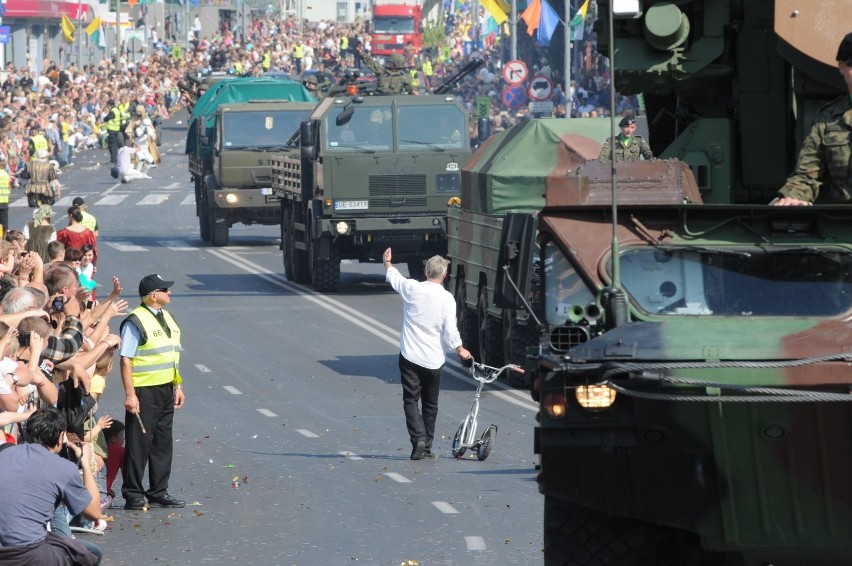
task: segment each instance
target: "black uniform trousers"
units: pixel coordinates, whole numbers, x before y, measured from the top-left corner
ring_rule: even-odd
[[[146,496],[150,498],[161,498],[167,494],[172,462],[173,446],[174,388],[172,382],[162,385],[134,388],[139,402],[139,414],[147,432],[143,434],[136,415],[125,411],[125,451],[122,469],[122,495],[125,500]],[[146,464],[148,468],[149,480],[149,489],[145,490],[143,485]]]
[[[440,379],[443,367],[436,369],[428,369],[411,362],[399,354],[399,365],[403,390],[403,402],[407,428],[411,439],[412,447],[416,446],[418,440],[424,440],[425,450],[431,450],[438,411],[438,399],[440,387]]]
[[[108,149],[110,156],[110,163],[115,164],[117,163],[117,154],[119,149],[124,146],[124,134],[120,131],[108,131],[107,142]]]
[[[4,234],[9,228],[9,203],[0,203],[0,225],[2,225]]]

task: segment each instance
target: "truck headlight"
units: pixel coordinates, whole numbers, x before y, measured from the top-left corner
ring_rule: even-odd
[[[348,223],[344,221],[339,221],[335,226],[336,231],[338,235],[344,235],[348,233],[350,228]]]
[[[609,408],[615,402],[616,396],[616,391],[608,386],[602,385],[589,385],[587,386],[577,386],[575,393],[577,400],[581,407],[590,410],[601,410]]]
[[[555,419],[561,419],[565,417],[567,410],[565,396],[563,392],[549,392],[543,396],[541,404],[544,409],[550,418]]]
[[[229,204],[233,204],[237,203],[239,199],[237,194],[233,193],[227,193],[225,197],[225,201]]]

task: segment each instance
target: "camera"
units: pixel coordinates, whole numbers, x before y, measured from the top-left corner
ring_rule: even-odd
[[[86,307],[84,307],[88,310],[91,310],[95,305],[94,301],[90,300],[86,302]]]
[[[65,300],[63,296],[59,295],[60,296],[55,297],[52,301],[51,307],[54,312],[61,312],[63,309],[65,304]]]
[[[40,371],[44,374],[46,378],[51,379],[52,377],[52,373],[54,366],[52,362],[47,359],[41,361],[39,367]]]
[[[27,331],[18,333],[18,342],[21,347],[28,347],[30,344],[30,338],[31,332]]]

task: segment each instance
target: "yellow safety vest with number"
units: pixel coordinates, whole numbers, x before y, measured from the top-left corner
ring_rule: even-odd
[[[11,191],[10,185],[11,181],[11,177],[7,171],[0,169],[0,204],[8,204]]]
[[[106,127],[107,131],[116,132],[120,131],[121,127],[121,111],[119,107],[115,105],[110,111],[111,118],[106,122]]]
[[[135,356],[131,359],[132,369],[132,379],[134,387],[143,387],[161,385],[170,383],[179,384],[183,381],[179,372],[179,363],[181,347],[180,338],[180,330],[171,314],[163,310],[164,318],[172,336],[168,336],[155,316],[144,304],[140,304],[127,317],[122,324],[127,323],[134,324],[142,334],[144,343],[138,345]]]

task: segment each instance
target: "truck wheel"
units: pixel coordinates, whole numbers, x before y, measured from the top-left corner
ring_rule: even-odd
[[[209,217],[210,215],[208,203],[206,196],[202,195],[199,201],[199,208],[198,217],[201,239],[206,242],[210,241],[211,237],[211,229],[210,231],[211,222]]]
[[[466,306],[466,289],[463,269],[458,269],[455,280],[455,293],[457,324],[464,345],[473,355],[477,355],[478,351],[478,336],[476,326],[476,315]]]
[[[638,521],[612,516],[551,496],[545,495],[544,529],[544,563],[548,565],[555,564],[594,566],[658,566],[654,553],[646,544],[645,525]]]
[[[227,217],[224,216],[211,211],[210,217],[211,231],[211,241],[214,246],[221,247],[226,246],[229,241],[229,227]]]
[[[533,326],[527,321],[518,320],[516,313],[513,309],[502,309],[502,333],[503,353],[506,363],[511,363],[522,366],[526,363],[526,348],[536,345],[536,332]],[[526,376],[517,372],[508,372],[508,383],[514,387],[527,387]]]
[[[314,240],[311,237],[308,242],[309,249],[308,254],[310,264],[311,280],[312,285],[316,291],[323,292],[336,292],[340,278],[340,261],[338,255],[337,249],[332,246],[329,259],[319,259]]]
[[[297,214],[297,209],[292,208],[287,211],[287,219],[288,223],[285,236],[286,237],[285,252],[287,254],[286,265],[287,272],[286,274],[289,281],[300,284],[305,284],[310,282],[306,251],[296,248],[295,241],[296,243],[295,225]]]
[[[501,329],[488,313],[487,289],[484,285],[480,288],[477,306],[477,318],[478,336],[479,356],[476,358],[482,363],[494,366],[501,366],[504,364],[503,359],[503,355]]]

